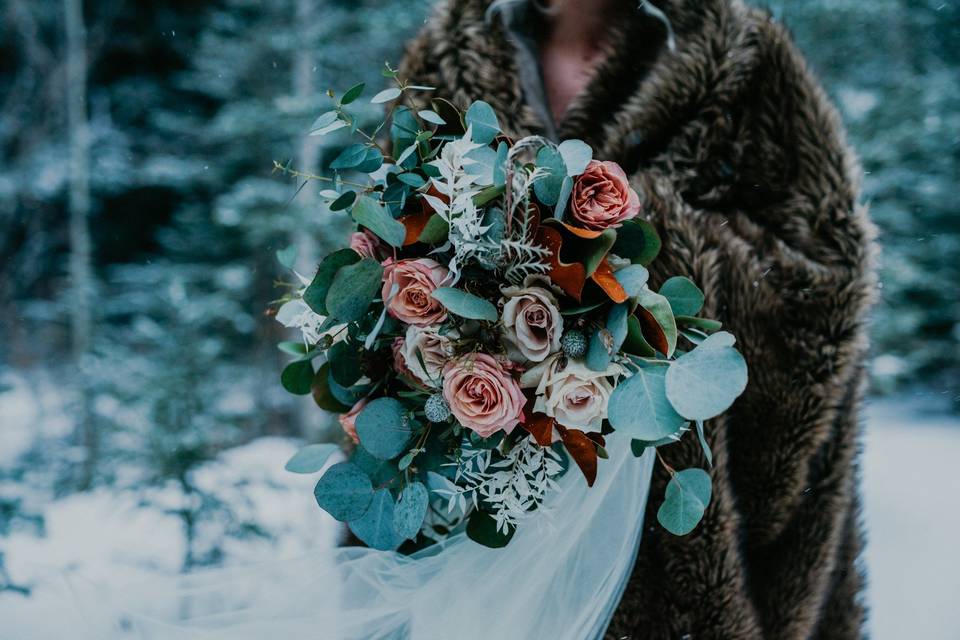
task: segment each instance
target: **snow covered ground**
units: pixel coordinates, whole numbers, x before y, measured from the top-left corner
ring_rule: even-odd
[[[960,635],[960,555],[956,543],[960,526],[960,477],[953,470],[960,458],[960,419],[927,410],[931,403],[920,399],[875,402],[869,409],[864,468],[865,516],[869,531],[867,558],[871,578],[869,594],[872,636],[878,640],[899,640],[908,636],[930,640],[956,640]],[[25,531],[0,540],[13,579],[34,589],[30,598],[14,593],[0,593],[0,640],[25,640],[75,637],[69,617],[62,614],[64,576],[112,584],[142,583],[156,576],[177,573],[184,554],[180,520],[155,507],[143,507],[142,495],[101,490],[58,500],[45,507],[46,536],[41,538]],[[228,452],[202,470],[200,483],[216,486],[222,496],[241,505],[239,509],[257,517],[272,539],[257,538],[229,541],[225,549],[228,564],[238,565],[292,558],[334,544],[336,524],[315,507],[311,490],[313,479],[283,472],[282,464],[297,446],[291,441],[268,437]]]

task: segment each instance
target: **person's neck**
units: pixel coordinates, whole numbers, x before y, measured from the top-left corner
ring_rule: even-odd
[[[549,39],[555,42],[562,42],[569,48],[588,53],[597,51],[604,39],[611,23],[617,16],[623,3],[619,0],[552,0],[548,3],[551,9],[548,14]]]

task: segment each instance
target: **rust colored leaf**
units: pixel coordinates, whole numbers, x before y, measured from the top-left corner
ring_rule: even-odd
[[[607,258],[605,257],[592,275],[591,278],[607,295],[612,301],[618,304],[626,301],[629,297],[627,293],[614,275]]]
[[[576,227],[564,222],[561,222],[562,226],[568,231],[579,238],[588,239],[596,239],[604,232],[585,229]]]
[[[542,413],[532,413],[526,421],[522,423],[523,428],[531,434],[539,445],[543,447],[551,446],[552,442],[555,420],[552,418]]]
[[[586,279],[586,271],[582,264],[574,263],[567,264],[560,261],[560,253],[563,243],[563,239],[559,231],[546,226],[541,226],[537,233],[536,242],[551,251],[549,278],[562,289],[566,294],[580,302],[582,292]]]
[[[596,443],[597,445],[605,447],[605,440],[604,436],[600,433],[596,432],[587,432],[585,435],[590,439]]]
[[[416,243],[432,214],[432,212],[426,211],[420,211],[422,212],[405,215],[399,218],[399,221],[404,224],[406,233],[403,246],[407,246]],[[428,208],[425,205],[424,209]]]
[[[642,306],[638,306],[636,312],[638,318],[640,323],[643,336],[651,346],[659,352],[665,354],[669,352],[669,345],[667,337],[662,327],[653,315]]]
[[[572,429],[562,429],[561,434],[562,442],[585,476],[588,486],[592,487],[596,479],[598,464],[598,455],[596,445],[583,431]]]

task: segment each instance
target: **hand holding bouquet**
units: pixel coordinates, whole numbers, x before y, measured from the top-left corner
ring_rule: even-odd
[[[303,341],[280,345],[297,357],[282,372],[283,387],[295,394],[311,394],[320,408],[340,414],[340,423],[354,445],[348,461],[330,466],[316,484],[316,502],[373,548],[415,550],[462,531],[482,545],[503,547],[527,518],[542,517],[536,511],[574,464],[592,486],[610,446],[629,446],[635,455],[675,442],[694,429],[710,462],[703,422],[725,411],[746,387],[746,363],[716,321],[698,317],[704,301],[702,291],[686,277],[669,278],[656,292],[649,287],[647,267],[662,248],[654,228],[643,218],[643,201],[617,163],[595,159],[589,146],[577,139],[555,144],[536,136],[513,140],[501,133],[496,114],[485,102],[475,102],[463,113],[439,97],[428,111],[395,106],[374,133],[362,132],[348,106],[363,94],[359,84],[334,101],[334,108],[318,118],[311,133],[325,136],[343,128],[363,139],[344,148],[330,165],[331,177],[307,176],[279,163],[278,169],[301,178],[328,180],[333,188],[322,191],[331,211],[349,215],[357,226],[346,247],[325,256],[312,278],[303,278],[282,301],[276,319],[303,332]],[[703,469],[669,470],[672,476],[657,518],[672,533],[684,535],[697,525],[711,497],[710,477]],[[335,445],[309,445],[287,462],[291,472],[320,472]],[[431,88],[406,86],[388,66],[385,72],[397,85],[374,96],[373,103],[393,101],[406,91]],[[376,142],[386,130],[394,157]]]

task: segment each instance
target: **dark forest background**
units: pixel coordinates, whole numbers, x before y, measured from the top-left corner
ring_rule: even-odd
[[[311,192],[272,172],[274,160],[290,160],[299,170],[315,170],[337,154],[336,135],[321,140],[303,135],[324,105],[328,86],[341,91],[360,79],[378,87],[383,61],[399,61],[403,41],[420,26],[431,4],[428,0],[58,0],[0,0],[0,403],[35,403],[30,424],[0,424],[0,434],[29,431],[29,441],[0,466],[0,535],[13,526],[41,526],[18,488],[43,486],[52,497],[101,485],[176,482],[186,494],[198,493],[189,472],[223,449],[268,434],[323,439],[330,419],[284,392],[279,385],[281,327],[262,312],[277,293],[275,251],[296,242],[302,272],[344,235]],[[873,393],[927,393],[960,405],[960,78],[960,3],[944,0],[782,0],[768,5],[790,27],[843,114],[866,171],[865,192],[883,240],[881,303],[874,319]],[[227,508],[202,494],[194,511],[184,510],[185,527],[208,509]],[[0,553],[0,590],[5,587]]]

